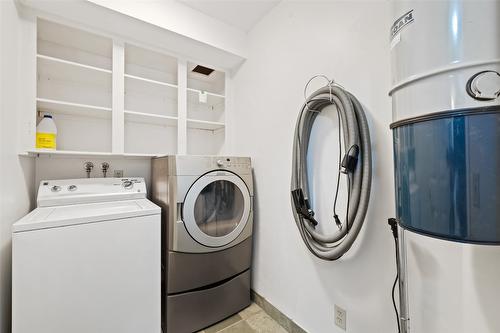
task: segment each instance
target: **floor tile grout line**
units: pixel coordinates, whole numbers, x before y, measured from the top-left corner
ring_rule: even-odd
[[[226,330],[230,329],[232,327],[242,322],[247,322],[247,324],[248,324],[247,320],[254,317],[255,316],[262,313],[270,318],[270,319],[287,332],[289,332],[286,328],[281,325],[278,321],[274,320],[274,318],[270,317],[265,310],[258,305],[259,304],[254,303],[259,309],[260,310],[252,314],[245,318],[242,318],[240,314],[241,313],[237,313],[240,317],[241,318],[239,321],[235,322],[230,325],[223,328],[214,333],[222,333]]]
[[[261,312],[263,312],[265,313],[262,308],[261,309],[259,305],[259,311],[253,314],[248,316],[249,317],[243,318],[241,317],[240,313],[236,313],[239,315],[240,315],[240,320],[220,330],[214,333],[224,332],[223,331],[227,329],[228,329],[233,326],[254,316]],[[254,303],[254,304],[258,306],[258,305]]]
[[[228,329],[233,326],[245,320],[241,319],[240,320],[220,330],[214,333],[219,333],[224,331],[224,330]]]

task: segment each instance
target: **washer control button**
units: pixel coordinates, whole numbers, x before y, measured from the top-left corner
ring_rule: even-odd
[[[62,187],[61,189],[61,186],[55,185],[51,187],[51,191],[53,192],[57,192],[61,191]]]
[[[124,180],[122,183],[122,185],[125,189],[129,189],[133,188],[134,184],[132,181],[128,180]]]
[[[74,185],[69,185],[68,187],[68,191],[72,192],[76,190],[77,190],[77,186],[73,184]]]
[[[217,160],[217,162],[216,163],[218,167],[223,167],[224,166],[224,162],[221,160]]]

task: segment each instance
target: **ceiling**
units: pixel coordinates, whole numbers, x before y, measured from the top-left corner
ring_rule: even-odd
[[[263,17],[281,1],[279,0],[177,0],[180,2],[192,8],[218,20],[235,27],[246,32],[252,29],[257,23]]]

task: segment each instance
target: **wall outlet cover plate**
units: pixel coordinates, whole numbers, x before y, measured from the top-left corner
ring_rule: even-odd
[[[335,318],[334,316],[335,321],[335,325],[344,330],[346,330],[346,310],[342,308],[337,305],[335,305],[334,308],[334,312]]]

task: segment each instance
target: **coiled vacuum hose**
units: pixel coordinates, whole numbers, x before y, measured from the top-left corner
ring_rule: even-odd
[[[293,212],[297,226],[306,245],[313,254],[324,260],[335,260],[339,258],[349,250],[361,230],[368,206],[371,186],[372,166],[371,147],[368,124],[363,108],[357,99],[349,92],[335,85],[330,85],[319,89],[309,96],[301,109],[296,125],[293,149],[293,165],[291,181],[292,201]],[[322,234],[315,229],[318,222],[314,219],[314,212],[311,208],[307,172],[307,155],[310,136],[314,121],[319,113],[328,105],[334,105],[339,113],[340,125],[342,129],[345,154],[338,172],[346,173],[348,180],[348,193],[346,221],[342,224],[335,214],[335,220],[340,230],[331,234]]]

